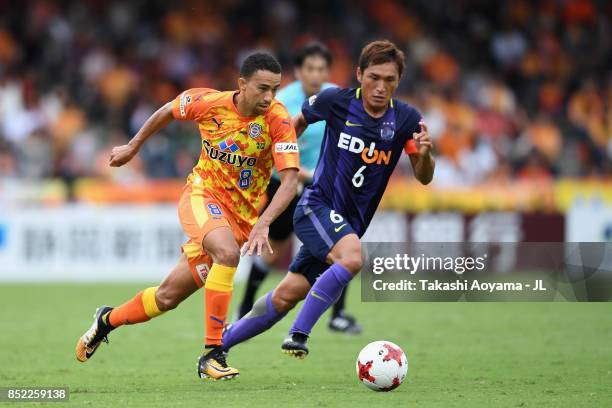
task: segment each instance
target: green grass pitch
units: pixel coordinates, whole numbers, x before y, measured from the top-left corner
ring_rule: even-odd
[[[303,361],[291,359],[280,352],[280,343],[295,316],[294,312],[268,332],[235,348],[230,355],[229,362],[241,370],[241,378],[226,382],[203,382],[196,377],[196,361],[203,337],[203,292],[198,292],[175,310],[146,324],[121,328],[111,334],[109,345],[104,344],[91,361],[80,365],[73,356],[76,339],[89,327],[94,309],[101,304],[117,305],[147,286],[142,284],[40,285],[0,285],[0,386],[69,386],[71,402],[49,406],[93,407],[355,407],[612,407],[612,306],[601,303],[360,303],[357,281],[349,292],[349,308],[365,326],[365,334],[356,337],[334,334],[326,330],[327,316],[317,326],[310,341],[311,355]],[[355,360],[360,348],[372,340],[390,340],[400,345],[409,357],[409,372],[406,382],[392,393],[375,393],[358,383],[355,372]],[[279,279],[276,275],[266,282],[269,288]],[[238,288],[235,299],[242,294]]]

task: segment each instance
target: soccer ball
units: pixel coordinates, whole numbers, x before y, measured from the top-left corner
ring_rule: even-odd
[[[400,347],[393,343],[388,341],[375,341],[365,346],[358,355],[356,366],[359,381],[369,388],[376,391],[390,391],[398,387],[407,376],[408,366],[407,357]]]

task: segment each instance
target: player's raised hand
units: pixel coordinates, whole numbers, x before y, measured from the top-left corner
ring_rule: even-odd
[[[422,119],[419,123],[420,127],[420,133],[413,133],[413,137],[415,141],[416,146],[420,155],[424,155],[429,154],[433,147],[433,143],[428,133],[428,129],[426,124]]]
[[[109,160],[110,167],[119,167],[129,162],[133,158],[137,151],[135,147],[129,144],[113,147]]]
[[[261,223],[257,222],[254,226],[250,234],[247,242],[243,246],[241,250],[241,255],[246,255],[250,256],[254,254],[261,256],[264,249],[268,250],[270,254],[274,254],[268,239],[269,227]]]

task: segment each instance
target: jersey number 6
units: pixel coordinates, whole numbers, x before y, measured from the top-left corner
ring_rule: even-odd
[[[343,222],[343,216],[337,213],[333,210],[331,210],[330,213],[330,219],[333,223],[337,224]]]
[[[352,181],[353,185],[358,188],[362,186],[365,178],[362,172],[366,169],[366,165],[360,167],[358,171],[353,175]]]

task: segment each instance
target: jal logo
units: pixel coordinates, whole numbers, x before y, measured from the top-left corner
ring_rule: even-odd
[[[275,152],[278,153],[295,153],[299,152],[299,149],[297,143],[276,143],[275,146]]]
[[[180,98],[179,103],[179,110],[182,117],[186,116],[186,105],[191,104],[192,100],[191,96],[185,93],[183,93]]]
[[[367,148],[364,141],[357,137],[352,136],[343,132],[340,135],[337,147],[353,153],[360,154],[363,161],[367,164],[381,164],[388,165],[390,162],[392,151],[387,149],[387,151],[376,149],[376,142],[371,142]]]

